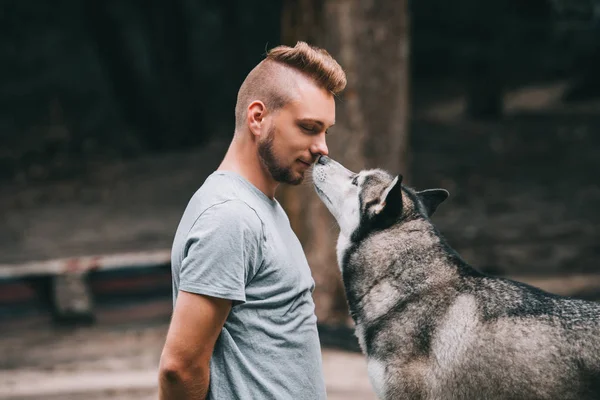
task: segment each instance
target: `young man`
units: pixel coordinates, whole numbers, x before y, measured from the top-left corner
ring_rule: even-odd
[[[335,121],[334,95],[342,91],[347,83],[342,67],[325,51],[299,42],[295,47],[278,46],[267,53],[267,57],[250,72],[239,90],[235,112],[236,126],[233,140],[219,168],[211,174],[189,202],[176,233],[172,251],[174,309],[160,363],[160,399],[272,399],[317,400],[326,398],[319,340],[312,296],[314,282],[301,245],[291,228],[285,212],[274,197],[277,186],[281,183],[297,185],[302,182],[306,171],[320,156],[329,154],[324,136]]]

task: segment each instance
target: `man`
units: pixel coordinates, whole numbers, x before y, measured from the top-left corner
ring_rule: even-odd
[[[312,296],[314,281],[301,245],[291,228],[286,214],[274,196],[279,183],[296,185],[302,182],[306,171],[321,155],[328,155],[325,136],[335,119],[334,95],[342,91],[346,84],[346,77],[340,66],[326,51],[299,42],[295,47],[278,46],[267,53],[267,57],[250,72],[239,90],[235,112],[236,124],[233,140],[219,168],[209,176],[189,202],[175,236],[172,252],[174,309],[160,363],[160,399],[299,399],[316,400],[326,398],[319,340]]]

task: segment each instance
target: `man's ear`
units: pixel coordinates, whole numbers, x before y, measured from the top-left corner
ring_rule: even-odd
[[[438,206],[449,197],[449,192],[444,189],[430,189],[422,191],[416,193],[419,197],[426,209],[428,216],[432,216],[435,212]]]
[[[382,193],[380,198],[380,202],[376,205],[374,209],[376,214],[389,213],[401,210],[402,208],[402,185],[401,185],[403,177],[402,175],[397,175],[394,179]]]
[[[253,134],[258,136],[263,132],[264,128],[264,119],[266,115],[266,107],[263,102],[259,100],[255,100],[248,106],[247,111],[247,123],[250,130]]]

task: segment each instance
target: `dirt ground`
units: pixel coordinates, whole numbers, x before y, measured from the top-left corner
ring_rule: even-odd
[[[66,329],[54,327],[45,316],[16,319],[11,322],[3,322],[0,346],[0,399],[21,400],[29,399],[64,400],[118,399],[139,400],[157,399],[157,368],[168,325],[169,301],[156,301],[136,304],[129,307],[113,309],[105,308],[98,311],[98,322],[95,326]],[[323,359],[328,398],[334,400],[366,400],[375,399],[367,378],[365,360],[362,354],[332,349],[323,349]]]

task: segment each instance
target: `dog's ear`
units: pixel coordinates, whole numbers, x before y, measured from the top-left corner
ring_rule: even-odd
[[[432,216],[435,212],[439,205],[449,197],[449,192],[444,189],[428,189],[416,193],[419,197],[425,207],[427,211],[428,216]]]
[[[383,192],[380,198],[380,202],[375,207],[375,214],[380,214],[383,212],[388,213],[403,209],[402,208],[402,185],[401,185],[403,177],[402,175],[397,175],[394,179]]]

